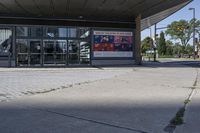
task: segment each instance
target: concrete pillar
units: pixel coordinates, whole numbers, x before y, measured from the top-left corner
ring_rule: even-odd
[[[135,38],[136,36],[135,41],[135,62],[137,65],[141,65],[142,61],[141,50],[141,14],[137,16],[135,21],[136,23],[136,27]]]

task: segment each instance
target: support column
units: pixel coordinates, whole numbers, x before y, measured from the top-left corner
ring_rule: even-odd
[[[136,36],[135,41],[135,62],[137,65],[141,65],[142,61],[141,50],[141,14],[139,14],[136,19],[135,21],[136,23],[136,27],[135,38]]]

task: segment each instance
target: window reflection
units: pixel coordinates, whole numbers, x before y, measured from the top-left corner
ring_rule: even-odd
[[[90,44],[87,42],[81,41],[80,44],[80,63],[83,64],[89,64],[90,60]]]
[[[30,29],[31,37],[41,37],[42,35],[42,28],[40,27],[31,27]]]
[[[44,41],[44,52],[50,54],[52,54],[54,51],[54,41]]]
[[[12,31],[9,29],[0,29],[0,55],[8,55],[9,52],[12,53]]]
[[[17,39],[16,42],[18,48],[18,52],[21,53],[28,53],[28,44],[27,40],[23,39]]]
[[[51,27],[46,27],[45,30],[45,36],[48,37],[52,38],[57,37],[67,37],[67,28],[63,28]]]
[[[68,37],[72,38],[76,38],[77,36],[77,29],[75,28],[69,28],[68,31]]]
[[[19,37],[24,37],[28,36],[28,27],[17,27],[16,30],[16,35]]]
[[[58,33],[59,31],[58,36],[59,37],[67,37],[67,28],[58,28]]]
[[[18,50],[17,49],[18,55],[18,64],[35,65],[35,64],[48,65],[55,65],[60,64],[58,65],[75,64],[89,64],[90,62],[90,38],[89,40],[90,34],[90,28],[78,27],[55,27],[51,26],[45,27],[33,26],[25,27],[20,26],[16,27],[16,42]]]
[[[56,43],[55,49],[56,53],[66,53],[67,51],[67,41],[63,40],[57,40]]]
[[[79,38],[86,38],[90,36],[90,32],[89,28],[79,28]]]

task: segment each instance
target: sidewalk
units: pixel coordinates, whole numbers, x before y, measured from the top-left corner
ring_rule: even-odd
[[[123,69],[119,71],[115,69],[106,71],[95,68],[58,68],[60,69],[52,68],[0,68],[0,101],[5,101],[16,98],[25,96],[26,95],[30,95],[47,92],[54,91],[60,89],[68,88],[76,84],[93,82],[97,80],[105,79],[115,77],[115,76],[123,74],[129,71],[130,71],[130,69],[124,70]]]
[[[122,133],[164,133],[163,129],[169,124],[169,122],[174,116],[178,109],[182,106],[184,101],[188,96],[191,90],[189,89],[192,85],[195,79],[196,71],[194,68],[185,67],[181,68],[177,67],[171,68],[150,68],[141,68],[133,69],[127,68],[126,73],[123,72],[118,75],[100,79],[89,83],[81,84],[77,84],[67,88],[47,93],[44,93],[31,96],[26,96],[7,102],[0,102],[0,132],[5,133],[13,133],[11,132],[20,133],[46,133],[44,132],[53,133]],[[113,68],[102,70],[105,74]]]
[[[200,125],[199,127],[200,121],[200,93],[199,86],[200,88],[199,84],[197,89],[198,90],[196,90],[192,100],[188,107],[186,111],[185,120],[185,124],[181,126],[178,129],[177,127],[176,133],[199,133],[200,131]]]

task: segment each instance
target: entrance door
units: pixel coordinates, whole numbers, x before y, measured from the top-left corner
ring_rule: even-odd
[[[41,60],[42,62],[41,57],[41,41],[39,40],[30,40],[29,43],[30,52],[29,59],[29,65],[32,66],[40,66],[42,64]]]
[[[33,40],[21,39],[17,39],[16,41],[17,47],[17,51],[18,55],[17,58],[17,62],[18,66],[40,66],[42,64],[41,53],[41,41],[39,40]]]
[[[44,65],[49,66],[56,66],[60,65],[62,66],[67,64],[67,41],[65,40],[45,40],[43,41],[44,53]]]
[[[66,65],[67,63],[67,41],[65,40],[56,40],[55,43],[55,64],[60,65]]]
[[[80,53],[80,48],[79,41],[77,40],[68,40],[68,61],[69,65],[75,64],[79,64],[80,62],[80,55],[79,57]]]

